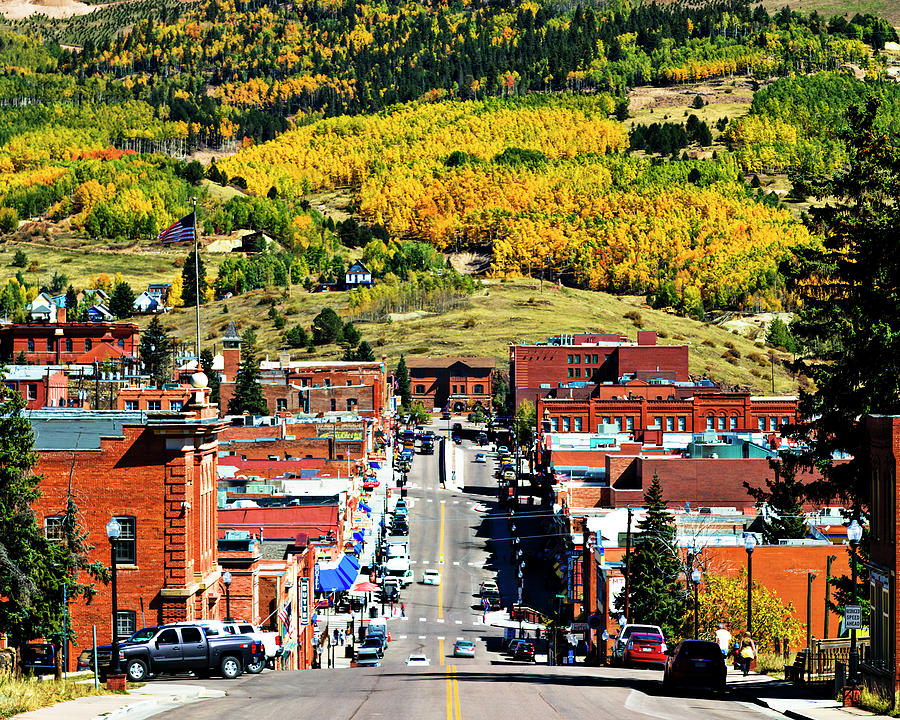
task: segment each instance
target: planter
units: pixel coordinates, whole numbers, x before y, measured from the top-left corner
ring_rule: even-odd
[[[856,707],[860,706],[860,699],[862,687],[861,685],[844,685],[841,690],[842,704],[845,707]]]
[[[118,674],[116,675],[107,675],[106,682],[106,686],[107,690],[115,692],[125,692],[127,688],[126,683],[128,677],[124,674]]]

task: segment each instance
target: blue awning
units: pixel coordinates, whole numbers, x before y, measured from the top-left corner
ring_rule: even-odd
[[[353,539],[359,541],[363,541],[365,537],[365,530],[359,530],[361,531],[357,531],[352,534]]]
[[[380,469],[380,462],[373,461],[369,461],[369,465],[371,469]]]
[[[360,567],[358,559],[352,555],[344,554],[339,561],[327,565],[320,564],[318,576],[318,584],[315,590],[329,591],[350,589],[357,579]]]

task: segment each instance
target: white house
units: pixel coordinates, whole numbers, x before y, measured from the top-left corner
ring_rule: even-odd
[[[157,313],[163,311],[163,306],[160,301],[150,295],[148,291],[143,291],[135,300],[133,306],[134,311],[138,313]]]
[[[345,280],[344,284],[346,288],[350,289],[358,287],[371,287],[373,282],[371,273],[360,261],[356,260],[345,273]]]
[[[32,302],[29,308],[29,319],[33,322],[42,322],[55,323],[57,320],[57,306],[54,302],[51,296],[46,293],[39,293]]]

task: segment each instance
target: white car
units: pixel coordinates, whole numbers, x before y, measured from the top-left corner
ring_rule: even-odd
[[[475,457],[474,462],[479,463],[486,463],[486,457],[485,453],[477,453]]]
[[[406,664],[408,666],[430,666],[430,660],[423,654],[412,654],[407,657]]]
[[[422,584],[429,585],[441,585],[441,577],[439,571],[430,569],[424,571],[422,577]]]

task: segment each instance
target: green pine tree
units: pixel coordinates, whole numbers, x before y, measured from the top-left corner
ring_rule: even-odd
[[[241,364],[237,374],[234,393],[229,402],[228,414],[239,415],[245,413],[252,415],[268,415],[269,411],[260,382],[260,375],[259,362],[257,361],[255,343],[247,341],[254,339],[249,333],[245,332],[243,336]]]
[[[77,309],[78,305],[78,300],[77,293],[71,283],[66,290],[65,299],[65,307],[69,313]]]
[[[194,264],[198,261],[200,306],[206,303],[206,299],[207,285],[205,267],[202,257],[198,258],[196,253],[192,250],[187,257],[186,261],[182,269],[182,299],[185,307],[193,307],[197,305],[196,282],[194,270]]]
[[[127,282],[122,281],[115,286],[110,297],[109,310],[118,319],[130,318],[133,314],[135,298],[135,294],[130,286]]]
[[[774,476],[766,479],[764,488],[754,487],[747,480],[743,483],[749,494],[758,503],[766,503],[770,511],[763,530],[765,542],[769,544],[778,544],[781,539],[797,539],[809,537],[809,530],[803,511],[804,485],[798,478],[798,467],[791,456],[784,460],[780,459],[771,459],[769,463]]]
[[[171,360],[171,354],[172,342],[162,326],[158,316],[154,316],[141,337],[139,352],[140,357],[145,373],[151,376],[151,381],[159,385],[169,380],[169,371]]]
[[[400,397],[402,408],[409,408],[411,403],[411,394],[410,381],[408,369],[403,355],[401,355],[395,374],[395,382],[398,396]]]
[[[39,488],[40,478],[31,471],[38,457],[33,449],[33,433],[30,422],[22,415],[25,404],[18,392],[5,393],[0,404],[0,515],[0,595],[9,601],[0,603],[0,626],[8,635],[12,645],[20,647],[29,640],[45,637],[62,642],[64,621],[63,589],[70,602],[80,597],[90,599],[96,592],[92,579],[106,580],[108,575],[102,564],[87,560],[91,547],[85,543],[86,534],[78,522],[79,513],[73,497],[66,500],[60,535],[57,540],[48,539],[30,505],[42,495]],[[68,639],[74,639],[69,631]]]
[[[654,473],[651,484],[644,497],[646,514],[639,524],[630,566],[629,607],[630,621],[657,625],[663,630],[665,637],[670,638],[679,630],[687,607],[687,592],[679,577],[683,570],[682,563],[678,556],[675,541],[675,522],[663,497],[658,475]],[[624,598],[620,596],[617,601],[620,608],[624,607]]]

